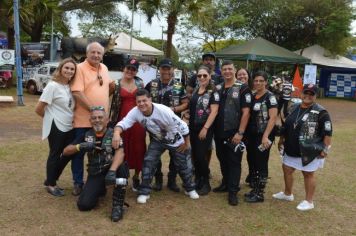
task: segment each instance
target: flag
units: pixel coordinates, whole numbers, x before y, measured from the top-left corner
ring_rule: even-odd
[[[296,72],[295,70],[293,81],[293,85],[295,89],[295,90],[292,95],[294,97],[300,97],[303,87],[303,85],[301,77],[299,72],[299,68],[297,64],[296,68]]]

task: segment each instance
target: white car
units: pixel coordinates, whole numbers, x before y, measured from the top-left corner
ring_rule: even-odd
[[[41,66],[37,69],[37,70],[30,78],[26,83],[26,87],[28,92],[31,94],[35,94],[42,93],[44,88],[52,77],[53,72],[55,71],[59,64],[58,62],[54,62],[52,63],[48,63]],[[123,73],[120,71],[109,71],[109,75],[111,79],[113,79],[117,84],[117,80],[121,78]]]
[[[43,91],[43,90],[48,83],[51,78],[53,73],[56,69],[58,67],[59,63],[53,62],[55,63],[48,63],[43,65],[39,67],[35,73],[30,78],[27,82],[26,85],[27,91],[31,94],[35,94],[44,92]]]

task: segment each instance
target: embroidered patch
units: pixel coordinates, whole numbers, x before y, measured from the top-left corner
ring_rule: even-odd
[[[235,92],[232,93],[232,97],[235,98],[237,98],[239,94],[239,93],[235,91]]]
[[[310,114],[305,114],[302,119],[302,121],[306,121],[309,115]]]
[[[270,99],[271,106],[272,105],[276,105],[277,103],[276,97],[275,96],[271,96]]]
[[[209,104],[209,100],[207,99],[203,99],[203,103],[204,105],[208,105]]]
[[[223,87],[219,84],[220,85],[216,85],[216,89],[219,90]]]
[[[245,94],[245,99],[247,103],[251,103],[251,95],[249,94]]]
[[[253,108],[254,111],[259,111],[261,107],[261,103],[256,103]]]
[[[325,121],[324,126],[325,131],[331,131],[331,122],[329,121]]]
[[[86,142],[93,142],[94,141],[94,137],[92,136],[87,136],[85,139]]]
[[[215,91],[214,96],[215,101],[220,101],[220,97],[218,93],[216,92]]]
[[[156,82],[152,82],[151,85],[153,87],[158,87],[158,83]]]

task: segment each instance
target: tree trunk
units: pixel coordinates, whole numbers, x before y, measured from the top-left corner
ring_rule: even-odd
[[[175,13],[170,13],[167,18],[167,22],[168,26],[167,31],[167,44],[165,56],[168,58],[171,58],[172,56],[172,39],[175,32],[175,28],[177,21],[177,14]]]
[[[14,44],[15,46],[15,37],[14,39],[15,32],[14,27],[8,26],[7,29],[7,33],[8,45],[8,49],[15,49]]]

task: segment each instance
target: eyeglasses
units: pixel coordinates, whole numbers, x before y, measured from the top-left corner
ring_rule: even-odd
[[[203,78],[201,77],[206,78],[208,77],[208,74],[198,74],[197,77],[199,78]]]
[[[104,85],[103,84],[103,80],[101,75],[99,74],[98,73],[97,78],[99,81],[100,86]]]
[[[105,111],[105,108],[102,106],[91,106],[90,109],[90,111],[97,111],[97,110],[101,111]]]

